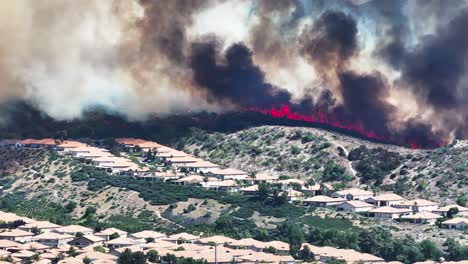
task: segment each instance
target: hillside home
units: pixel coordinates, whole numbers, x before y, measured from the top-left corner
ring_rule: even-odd
[[[143,243],[141,241],[132,239],[133,238],[125,237],[121,237],[114,239],[104,242],[104,245],[109,248],[112,249],[120,248],[125,247],[126,247],[135,245]]]
[[[175,168],[180,168],[180,167],[191,163],[195,163],[201,160],[198,159],[190,156],[186,156],[184,157],[176,157],[166,158],[165,161],[166,165],[171,166]]]
[[[94,234],[96,236],[101,237],[105,240],[107,241],[111,239],[109,238],[115,234],[116,234],[120,237],[127,237],[128,233],[125,231],[115,228],[108,228]]]
[[[189,175],[189,176],[178,179],[171,182],[180,185],[184,185],[198,186],[202,186],[201,182],[209,182],[220,181],[216,178],[198,175]]]
[[[31,232],[36,229],[37,231],[38,229],[41,233],[48,232],[49,232],[53,230],[61,227],[61,226],[51,223],[47,221],[38,221],[36,222],[35,222],[23,225],[18,227],[18,229],[25,230],[23,231]]]
[[[142,147],[139,145],[146,143],[144,142],[148,142],[146,140],[133,138],[116,138],[115,141],[121,145],[129,152],[133,152],[135,146],[139,146]]]
[[[55,247],[59,247],[65,245],[70,241],[74,239],[74,236],[66,234],[61,234],[53,232],[49,232],[47,233],[40,234],[38,235],[33,237],[32,240],[48,246]]]
[[[373,197],[373,192],[368,191],[356,188],[351,188],[353,189],[348,189],[339,191],[332,193],[331,197],[338,198],[344,198],[350,201],[353,200],[357,200],[364,201],[369,198]]]
[[[55,140],[51,138],[48,138],[44,139],[25,139],[20,141],[19,144],[20,147],[29,148],[46,148],[50,149],[55,148],[57,144]]]
[[[276,181],[281,185],[281,189],[283,190],[287,190],[291,188],[291,185],[295,184],[298,185],[304,186],[305,184],[306,183],[302,180],[296,179],[288,179],[284,180],[280,180]]]
[[[80,248],[86,247],[92,245],[98,245],[102,244],[105,240],[104,238],[99,236],[93,235],[84,235],[84,236],[76,238],[67,243],[72,246],[74,246]]]
[[[415,213],[414,215],[406,215],[401,217],[402,220],[405,220],[411,222],[409,223],[418,224],[426,224],[433,225],[438,221],[436,220],[442,218],[442,216],[437,214],[426,211],[422,211],[422,212]]]
[[[237,240],[229,244],[228,246],[233,248],[236,249],[247,249],[255,251],[261,251],[268,247],[267,246],[264,242],[256,240],[252,238],[246,238],[238,240]]]
[[[287,197],[290,201],[295,201],[302,200],[304,197],[304,193],[300,191],[297,191],[293,189],[288,189],[290,190],[284,191],[279,193],[279,195],[283,195],[285,193]]]
[[[374,197],[367,198],[365,201],[377,207],[390,206],[401,203],[402,202],[406,200],[402,197],[396,194],[392,193],[384,193],[386,194],[381,194]]]
[[[347,201],[337,206],[337,211],[350,212],[357,213],[364,212],[368,212],[368,211],[373,209],[375,207],[374,206],[368,203],[358,200],[349,200],[351,201]]]
[[[468,216],[468,208],[460,206],[456,204],[452,204],[454,205],[449,205],[433,210],[432,212],[443,216],[446,217],[448,212],[451,208],[457,208],[458,210],[458,214],[456,215],[463,216]]]
[[[368,211],[368,213],[370,217],[386,219],[397,219],[405,215],[410,215],[412,212],[412,210],[408,209],[389,207],[391,206],[383,206]]]
[[[58,228],[54,230],[55,232],[61,234],[65,234],[73,236],[76,236],[77,234],[88,235],[92,235],[94,230],[83,226],[77,225],[68,225],[70,226],[65,226]]]
[[[0,212],[0,221],[3,222],[8,223],[12,223],[17,221],[21,221],[27,224],[30,223],[34,223],[35,221],[35,220],[25,217],[19,216],[13,213]]]
[[[174,243],[178,244],[185,243],[193,243],[198,240],[200,239],[200,237],[187,233],[178,233],[164,238],[164,240]]]
[[[225,169],[220,169],[212,170],[206,173],[207,176],[210,176],[218,178],[222,180],[244,180],[248,178],[248,173],[241,170],[231,168],[227,168]]]
[[[182,170],[184,170],[187,172],[206,173],[213,170],[219,169],[220,166],[211,162],[202,160],[199,160],[193,163],[183,164],[178,167]]]
[[[435,210],[438,208],[438,204],[434,202],[428,200],[422,199],[416,199],[412,200],[408,200],[400,203],[392,205],[397,208],[406,208],[411,210],[414,212],[430,212]]]
[[[351,249],[340,249],[326,246],[324,247],[319,247],[309,244],[303,244],[303,246],[307,245],[318,261],[325,263],[332,259],[341,260],[347,263],[368,263],[366,264],[375,263],[385,263],[385,260],[379,257],[370,254],[364,253],[359,252]]]
[[[23,248],[30,251],[37,252],[45,252],[46,250],[50,249],[50,246],[45,245],[37,242],[32,241],[25,244],[23,244]]]
[[[225,245],[230,244],[236,241],[236,240],[225,236],[219,235],[215,235],[217,236],[213,236],[201,238],[196,241],[196,243],[204,245],[216,244],[219,245]]]
[[[157,149],[162,147],[162,145],[156,142],[148,141],[142,142],[144,143],[139,144],[139,146],[142,150],[142,152],[147,152],[151,150],[152,151],[156,151]]]
[[[24,245],[20,243],[9,240],[0,240],[0,250],[14,251],[18,251],[22,249],[24,249]]]
[[[70,141],[66,140],[68,141],[64,141],[58,145],[57,144],[56,150],[62,152],[66,153],[69,152],[70,149],[72,149],[80,147],[84,147],[88,146],[84,143],[77,141]]]
[[[157,241],[166,237],[168,237],[164,234],[159,232],[148,230],[144,230],[146,231],[143,231],[131,234],[130,237],[136,239],[141,240],[152,239],[156,241]]]
[[[35,255],[35,252],[34,252],[27,250],[24,249],[17,252],[11,254],[11,257],[15,259],[20,259],[22,263],[25,263],[27,258],[28,259],[29,259]]]
[[[458,217],[456,218],[450,219],[441,223],[443,228],[453,229],[464,230],[468,230],[468,218],[462,218]]]
[[[0,239],[13,241],[18,242],[26,243],[31,241],[32,237],[34,234],[30,232],[25,231],[18,229],[14,229],[0,233]]]
[[[259,185],[250,185],[252,186],[248,186],[240,188],[239,190],[241,193],[253,195],[258,194],[259,190]]]
[[[232,180],[223,180],[223,181],[203,182],[201,183],[203,187],[208,188],[206,189],[211,189],[220,191],[235,192],[239,191],[239,185],[236,181]]]
[[[318,195],[318,196],[311,197],[303,200],[303,202],[305,205],[318,207],[335,206],[339,205],[347,201],[346,199],[342,198],[335,198],[327,196],[322,195]]]
[[[259,173],[254,176],[252,176],[246,179],[247,182],[252,185],[256,184],[265,183],[273,183],[277,182],[279,177],[277,176],[270,175],[261,173]]]

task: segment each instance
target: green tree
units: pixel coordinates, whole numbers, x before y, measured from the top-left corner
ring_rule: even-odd
[[[447,217],[451,219],[456,215],[459,213],[459,209],[456,207],[452,207],[454,208],[450,208],[447,212]]]
[[[438,260],[442,257],[442,252],[433,241],[427,239],[422,241],[421,241],[419,245],[421,249],[422,254],[423,254],[425,259]]]
[[[132,252],[128,249],[126,249],[119,257],[117,263],[120,264],[146,264],[147,260],[147,259],[146,255],[142,252]]]
[[[315,257],[314,255],[310,250],[309,246],[305,245],[300,251],[299,254],[299,258],[304,261],[309,262],[313,261]]]
[[[120,235],[116,232],[114,233],[109,236],[109,240],[112,240],[120,237]]]
[[[83,263],[86,264],[91,264],[92,262],[92,260],[87,256],[86,255],[84,259],[83,257]]]
[[[468,196],[464,195],[462,195],[458,197],[456,201],[457,204],[464,207],[467,206],[468,202]]]
[[[154,263],[158,261],[158,252],[156,250],[152,249],[147,252],[147,258],[149,262],[153,262]]]
[[[258,191],[260,198],[264,200],[268,199],[272,194],[273,196],[273,188],[272,184],[268,183],[263,183],[263,182],[258,185]]]

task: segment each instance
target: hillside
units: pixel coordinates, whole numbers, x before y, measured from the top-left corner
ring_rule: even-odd
[[[174,146],[180,149],[216,163],[238,168],[254,173],[267,173],[303,179],[310,179],[315,182],[328,182],[336,184],[336,187],[355,186],[379,190],[391,190],[410,197],[429,197],[442,201],[454,201],[459,196],[468,191],[468,160],[468,145],[461,141],[454,145],[432,150],[415,150],[398,146],[375,143],[337,133],[315,128],[297,128],[277,126],[263,126],[247,129],[232,133],[209,133],[196,129],[192,130],[191,136],[183,138]]]
[[[396,244],[402,242],[412,244],[429,239],[441,247],[448,237],[456,237],[459,242],[466,243],[467,237],[457,230],[442,230],[435,226],[417,225],[369,218],[358,214],[339,212],[329,208],[316,208],[299,206],[281,200],[176,185],[159,181],[146,181],[132,177],[109,175],[75,159],[59,155],[55,151],[24,149],[15,150],[0,148],[0,185],[4,187],[4,193],[0,198],[0,210],[11,211],[23,215],[52,221],[60,224],[76,223],[93,227],[100,226],[113,226],[132,232],[148,229],[161,230],[168,232],[186,231],[202,234],[222,234],[237,238],[252,237],[263,241],[274,239],[288,241],[287,231],[299,226],[306,240],[316,245],[359,249],[355,242],[362,233],[377,227],[382,227],[392,233]],[[227,133],[212,133],[194,129],[187,132],[188,136],[176,141],[173,147],[219,164],[248,171],[252,174],[263,173],[302,179],[315,183],[328,183],[337,189],[353,186],[379,191],[393,190],[407,198],[427,198],[440,203],[453,202],[466,192],[467,144],[463,142],[435,150],[417,150],[365,141],[345,135],[314,128],[297,128],[277,126],[264,126]]]

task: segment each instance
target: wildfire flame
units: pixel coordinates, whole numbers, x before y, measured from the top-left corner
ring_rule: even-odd
[[[292,120],[321,124],[345,130],[356,133],[367,138],[389,143],[395,143],[387,136],[378,134],[378,133],[364,129],[362,125],[358,123],[352,123],[340,120],[333,114],[328,114],[320,108],[318,108],[312,113],[308,115],[291,111],[290,106],[284,104],[279,108],[272,107],[268,109],[256,108],[249,108],[248,111],[259,113],[276,118],[284,118]],[[404,143],[413,149],[419,149],[425,147],[415,139],[409,139]],[[435,147],[440,147],[446,145],[446,143],[439,143],[434,143]]]

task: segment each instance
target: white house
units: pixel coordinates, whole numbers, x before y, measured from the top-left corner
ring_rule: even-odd
[[[450,229],[467,230],[468,228],[468,218],[463,218],[457,217],[459,218],[455,218],[442,222],[442,227]]]
[[[61,234],[53,232],[47,232],[49,233],[44,233],[33,237],[32,240],[48,246],[54,247],[58,247],[66,244],[70,241],[74,239],[74,236],[66,234]]]
[[[347,201],[346,199],[342,198],[335,198],[322,195],[318,195],[318,196],[311,197],[303,200],[303,202],[305,205],[321,207],[332,206],[336,206],[341,204]]]
[[[184,169],[185,169],[190,172],[197,172],[206,173],[213,170],[219,169],[219,165],[212,163],[208,161],[200,160],[197,161],[192,163],[183,164],[179,166],[179,168]]]
[[[61,227],[61,226],[51,223],[47,221],[38,221],[36,222],[35,222],[23,225],[18,227],[18,229],[25,230],[23,231],[31,232],[35,229],[39,230],[41,232],[49,232],[53,230]]]
[[[435,210],[438,208],[438,204],[434,202],[428,200],[422,199],[416,199],[412,200],[408,200],[400,203],[392,205],[397,208],[406,208],[411,210],[414,212],[430,212]]]
[[[379,207],[368,211],[369,216],[372,217],[386,219],[397,219],[401,217],[401,216],[408,215],[412,213],[412,210],[408,209],[396,208],[388,206],[382,206],[384,207]]]
[[[374,208],[374,206],[368,203],[362,201],[356,200],[350,200],[352,201],[347,201],[337,206],[337,210],[340,211],[357,213],[362,212],[366,212]]]
[[[425,224],[434,225],[438,219],[442,218],[442,216],[437,214],[432,213],[427,211],[422,211],[424,212],[419,212],[413,215],[406,215],[401,217],[402,220],[406,220],[412,223],[417,224]]]
[[[368,191],[356,188],[351,188],[353,189],[348,189],[339,191],[332,193],[331,197],[338,198],[345,198],[348,200],[359,200],[364,201],[369,198],[373,197],[373,192]]]
[[[386,194],[381,194],[374,197],[367,198],[365,201],[372,204],[377,207],[386,206],[392,206],[396,204],[398,204],[406,200],[402,197],[396,194],[392,193],[384,193]]]
[[[235,179],[240,180],[244,180],[248,178],[248,173],[241,170],[230,168],[226,168],[228,169],[220,169],[212,170],[206,173],[206,175],[216,177],[223,180],[233,180]]]
[[[449,205],[433,210],[432,212],[443,216],[447,216],[448,211],[452,208],[457,208],[458,210],[458,214],[456,215],[463,216],[468,216],[468,208],[460,206],[456,204],[452,204],[454,205]]]
[[[34,234],[30,232],[25,231],[18,229],[14,229],[0,233],[0,239],[8,240],[12,241],[25,243],[26,242],[30,242]]]
[[[73,236],[75,236],[79,233],[83,235],[90,235],[94,234],[93,229],[78,225],[68,225],[70,226],[65,226],[58,228],[57,227],[54,231],[61,234],[65,234]]]

